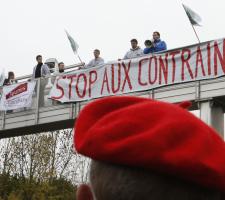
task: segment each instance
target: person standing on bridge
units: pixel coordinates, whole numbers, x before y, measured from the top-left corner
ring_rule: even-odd
[[[44,65],[42,61],[42,57],[41,55],[37,55],[36,58],[37,64],[33,69],[32,80],[39,78],[40,78],[40,83],[39,100],[39,105],[40,107],[44,106],[44,100],[45,92],[44,94],[45,88],[48,82],[48,78],[46,78],[44,77],[50,76],[50,72],[49,68],[45,63]]]
[[[15,80],[15,76],[14,72],[10,71],[9,73],[8,71],[8,78],[4,80],[3,86],[7,85],[11,85],[12,84],[17,83],[17,80]]]
[[[153,52],[152,50],[151,52],[151,47],[153,47],[152,44],[151,40],[146,40],[144,43],[145,47],[143,51],[144,54],[148,54]]]
[[[94,55],[94,59],[91,60],[88,64],[83,67],[85,68],[89,68],[94,67],[99,65],[103,65],[104,63],[104,59],[100,57],[100,50],[99,49],[95,49],[93,53]]]
[[[56,77],[57,76],[59,76],[63,74],[65,69],[65,65],[64,62],[60,62],[59,64],[58,62],[58,69],[56,70],[55,71],[52,77],[51,78],[51,83],[54,84]]]
[[[15,76],[14,72],[10,71],[9,73],[8,71],[8,78],[4,80],[3,86],[11,85],[16,83],[19,81],[15,80]],[[7,110],[6,113],[11,113],[14,111],[12,110]]]
[[[64,62],[60,62],[59,64],[58,62],[58,69],[56,70],[55,71],[52,77],[51,78],[51,82],[53,85],[55,81],[57,76],[63,75],[65,70],[65,66]],[[54,100],[52,100],[52,104],[54,105],[58,105],[62,103],[61,102]]]
[[[143,55],[143,50],[138,46],[138,42],[137,39],[133,39],[129,42],[131,43],[131,49],[127,52],[123,58],[124,59],[129,59],[138,57]],[[117,59],[120,60],[122,59]]]
[[[141,56],[143,55],[143,50],[138,46],[138,42],[137,39],[133,39],[129,42],[131,42],[131,48],[125,55],[123,59],[129,59]]]
[[[58,63],[58,69],[59,73],[64,73],[65,68],[65,64],[63,62],[59,62],[61,63]]]
[[[151,47],[145,48],[144,54],[145,52],[145,54],[158,52],[162,51],[167,50],[167,46],[165,42],[160,39],[160,33],[158,31],[154,31],[156,32],[153,32],[153,38],[151,42]]]

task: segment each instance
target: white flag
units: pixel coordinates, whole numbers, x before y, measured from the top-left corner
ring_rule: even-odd
[[[76,55],[77,53],[77,49],[78,51],[79,46],[69,34],[65,29],[65,31],[66,33],[72,48],[73,51]]]
[[[191,24],[194,26],[201,26],[201,24],[200,24],[202,20],[200,16],[198,14],[188,7],[186,5],[182,4],[187,15],[189,19]]]

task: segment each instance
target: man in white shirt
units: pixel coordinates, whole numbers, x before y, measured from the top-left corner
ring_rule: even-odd
[[[37,65],[35,65],[35,67],[33,69],[32,79],[38,78],[45,77],[50,75],[50,71],[48,66],[46,65],[48,64],[43,64],[42,60],[42,56],[41,55],[37,55],[36,57]]]
[[[59,64],[58,62],[58,69],[55,69],[55,73],[54,71],[53,76],[51,76],[51,83],[54,84],[57,76],[60,76],[64,74],[65,70],[65,66],[64,62],[60,62]],[[61,103],[61,102],[54,100],[52,100],[52,105],[60,105]]]
[[[141,56],[142,54],[143,56],[143,50],[138,46],[138,42],[137,39],[133,39],[129,42],[131,42],[131,47],[132,47],[125,55],[123,59],[129,59]]]
[[[37,55],[36,58],[37,64],[33,69],[32,80],[39,78],[40,78],[40,83],[39,100],[39,105],[40,107],[44,106],[44,100],[45,92],[44,94],[45,88],[48,82],[48,78],[44,78],[50,76],[51,73],[50,72],[49,68],[45,63],[44,65],[42,61],[42,57],[41,55]]]
[[[57,76],[59,76],[63,74],[65,69],[65,64],[63,62],[59,62],[61,63],[58,63],[58,69],[55,69],[55,73],[54,71],[52,78],[51,76],[51,83],[54,84],[56,77]]]
[[[95,49],[93,53],[94,53],[94,56],[95,58],[91,60],[88,64],[84,66],[84,68],[88,68],[93,67],[104,64],[104,59],[100,57],[100,50],[99,49]]]

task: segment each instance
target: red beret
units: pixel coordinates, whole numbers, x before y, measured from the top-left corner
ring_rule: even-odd
[[[111,97],[100,99],[88,104],[81,112],[75,124],[75,132],[74,141],[77,152],[93,159],[117,164],[143,168],[158,172],[167,174],[196,183],[200,185],[220,190],[225,192],[225,143],[221,138],[214,130],[192,114],[184,109],[188,105],[184,103],[180,106],[173,104],[162,102],[144,98],[132,97]]]

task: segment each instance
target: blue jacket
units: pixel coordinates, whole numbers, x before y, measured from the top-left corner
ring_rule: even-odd
[[[151,47],[146,47],[143,51],[144,55],[145,54],[153,53],[153,48]]]
[[[166,50],[167,50],[167,46],[165,42],[160,40],[160,39],[156,41],[154,41],[154,47],[146,48],[144,50],[144,54],[152,53],[161,51]]]

